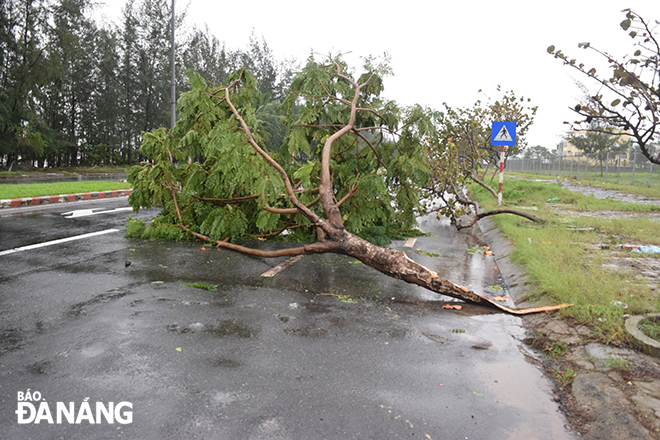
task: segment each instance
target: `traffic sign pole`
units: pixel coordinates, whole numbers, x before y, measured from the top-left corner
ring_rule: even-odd
[[[503,145],[501,146],[500,155],[500,163],[499,178],[498,201],[498,206],[501,206],[502,202],[503,182],[504,161],[505,155],[505,146]]]
[[[516,122],[500,121],[495,121],[492,123],[491,138],[491,146],[501,146],[500,155],[500,161],[498,199],[498,206],[502,205],[503,177],[505,154],[505,146],[515,146],[516,142]]]

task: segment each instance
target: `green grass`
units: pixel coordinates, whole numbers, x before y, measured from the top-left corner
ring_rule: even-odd
[[[213,291],[217,290],[218,285],[214,285],[206,283],[181,283],[185,286],[201,289],[206,290]]]
[[[57,195],[111,190],[126,189],[130,189],[130,184],[125,182],[103,181],[78,181],[76,182],[61,182],[45,183],[23,184],[0,184],[0,199],[7,199],[29,197]]]
[[[639,329],[647,336],[655,340],[660,341],[660,321],[653,319],[643,319],[639,325]]]
[[[530,181],[509,179],[505,184],[504,199],[507,207],[536,206],[539,211],[531,211],[535,215],[548,221],[543,224],[533,223],[518,216],[502,215],[491,217],[516,248],[511,255],[512,259],[526,269],[533,283],[530,287],[529,300],[545,298],[554,304],[570,303],[575,305],[558,312],[576,319],[592,328],[592,338],[605,342],[620,343],[627,341],[624,325],[624,314],[634,314],[660,311],[660,303],[645,283],[639,282],[632,272],[608,270],[603,264],[612,253],[625,253],[613,246],[608,249],[600,249],[603,243],[611,245],[624,243],[657,244],[660,240],[660,222],[642,218],[627,219],[623,218],[610,219],[587,217],[573,218],[554,214],[546,200],[557,197],[571,210],[622,210],[641,212],[651,212],[649,207],[636,207],[609,200],[600,200],[564,190],[557,185]],[[473,195],[479,200],[483,210],[495,208],[496,200],[483,189],[472,186]]]

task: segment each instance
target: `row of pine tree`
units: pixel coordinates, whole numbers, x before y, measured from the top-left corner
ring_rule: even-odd
[[[0,0],[0,169],[23,167],[59,167],[133,164],[139,160],[139,147],[143,131],[170,125],[171,80],[171,0],[127,0],[116,23],[99,20],[95,15],[95,3],[91,0]],[[185,12],[177,12],[175,64],[177,94],[187,90],[186,72],[191,70],[201,74],[209,83],[222,84],[229,73],[242,66],[250,69],[259,81],[261,104],[276,114],[294,70],[295,60],[276,60],[265,41],[252,35],[246,49],[229,49],[208,30],[187,24]]]

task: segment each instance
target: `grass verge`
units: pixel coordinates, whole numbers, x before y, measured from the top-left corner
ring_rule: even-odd
[[[128,189],[131,187],[129,183],[124,182],[104,181],[77,181],[75,182],[61,182],[45,183],[23,184],[0,184],[0,199],[7,199],[44,196],[90,192],[124,189]]]
[[[511,254],[512,260],[526,269],[533,284],[529,293],[530,300],[546,298],[553,303],[574,303],[574,306],[557,312],[587,325],[592,331],[593,339],[609,343],[628,342],[624,327],[625,315],[660,311],[660,303],[651,285],[629,269],[612,269],[609,263],[615,258],[655,258],[651,256],[636,255],[618,248],[615,244],[660,244],[660,223],[646,218],[597,218],[584,216],[570,217],[556,214],[547,199],[560,199],[572,211],[590,211],[597,210],[639,212],[654,212],[658,207],[628,204],[607,200],[599,200],[592,196],[588,197],[562,189],[557,185],[519,179],[511,179],[506,182],[503,197],[509,207],[525,210],[525,207],[536,207],[535,215],[547,220],[545,224],[536,224],[516,216],[502,215],[491,217],[516,248]],[[495,208],[496,200],[483,189],[473,185],[471,192],[485,210]]]

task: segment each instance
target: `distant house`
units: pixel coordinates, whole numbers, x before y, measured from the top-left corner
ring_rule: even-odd
[[[565,158],[570,158],[584,155],[581,151],[570,142],[570,137],[586,135],[587,131],[573,131],[567,134],[566,138],[557,144],[556,153],[557,156]],[[624,145],[627,147],[631,145],[631,138],[629,130],[614,129],[616,130],[612,130],[614,136],[618,137],[618,145]],[[620,153],[626,156],[624,160],[631,160],[632,148],[626,148],[625,152]]]

